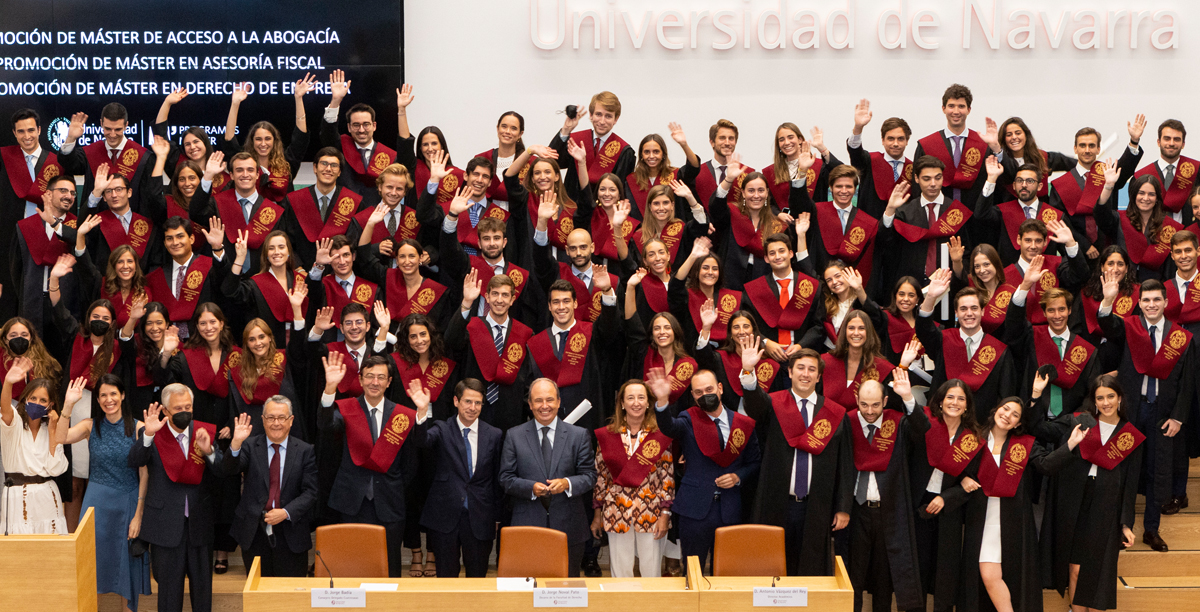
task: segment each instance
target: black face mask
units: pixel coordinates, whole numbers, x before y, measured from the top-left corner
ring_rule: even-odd
[[[185,430],[193,422],[193,412],[182,411],[176,413],[171,416],[171,421],[175,428],[179,430]]]
[[[16,337],[8,340],[8,344],[9,352],[17,356],[24,355],[30,347],[30,343],[29,339],[22,337]]]
[[[720,397],[716,394],[709,393],[711,394],[706,394],[696,399],[696,405],[706,412],[713,412],[719,408],[721,404]]]
[[[88,322],[88,329],[92,336],[103,336],[107,334],[110,329],[110,323],[102,320],[92,320]]]

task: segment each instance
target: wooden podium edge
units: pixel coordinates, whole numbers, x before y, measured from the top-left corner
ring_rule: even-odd
[[[81,518],[75,532],[68,536],[74,542],[76,571],[77,607],[79,611],[94,611],[98,609],[98,600],[96,570],[95,520],[93,507],[89,507]]]

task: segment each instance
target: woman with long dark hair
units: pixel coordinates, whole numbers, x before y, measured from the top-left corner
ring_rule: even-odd
[[[91,465],[88,487],[82,501],[82,512],[95,507],[96,567],[97,593],[118,593],[129,610],[137,610],[138,595],[151,595],[149,554],[131,555],[129,543],[140,534],[148,477],[148,468],[128,468],[127,461],[130,446],[137,441],[137,432],[142,423],[135,418],[126,397],[124,380],[113,374],[105,374],[98,380],[88,416],[69,428],[66,424],[82,399],[85,379],[81,378],[74,380],[66,391],[62,413],[55,434],[57,444],[72,444],[87,438]]]
[[[1079,294],[1079,303],[1072,311],[1069,325],[1072,333],[1076,333],[1095,346],[1101,346],[1101,340],[1106,336],[1098,318],[1098,308],[1103,299],[1102,283],[1105,274],[1114,273],[1120,277],[1118,298],[1113,302],[1113,314],[1122,318],[1139,311],[1140,283],[1137,278],[1136,270],[1126,251],[1118,245],[1109,245],[1102,250],[1091,275]],[[1114,361],[1109,369],[1115,369],[1118,364]]]
[[[16,359],[23,356],[30,359],[31,367],[27,373],[26,380],[14,382],[14,393],[19,396],[24,390],[25,384],[35,378],[43,378],[51,381],[53,388],[59,388],[59,381],[62,376],[62,366],[46,347],[33,324],[23,317],[12,317],[0,329],[0,377],[8,371]]]
[[[151,371],[152,364],[162,358],[170,325],[166,308],[162,303],[138,301],[134,303],[129,319],[118,338],[121,353],[123,380],[128,391],[128,403],[132,406],[147,406],[157,400],[161,387],[157,384]]]
[[[1040,167],[1040,174],[1043,178],[1041,187],[1037,194],[1039,198],[1048,197],[1049,177],[1053,172],[1067,172],[1075,168],[1078,162],[1074,157],[1051,151],[1045,151],[1039,148],[1031,131],[1022,118],[1013,116],[1005,120],[997,130],[998,142],[991,145],[992,150],[1000,153],[1000,160],[1005,172],[996,183],[1004,189],[996,195],[996,203],[1017,199],[1012,184],[1018,168],[1025,164],[1032,164]]]
[[[676,402],[689,390],[692,376],[698,369],[696,360],[691,357],[691,352],[685,347],[681,323],[671,314],[664,311],[650,316],[648,325],[643,324],[635,310],[631,309],[631,289],[627,289],[625,310],[626,330],[628,341],[626,364],[627,373],[644,379],[652,369],[662,369],[671,382],[671,402]],[[644,270],[640,270],[631,279],[646,275]]]
[[[694,181],[695,177],[699,172],[700,162],[698,157],[688,145],[684,131],[679,124],[672,122],[669,126],[672,139],[683,149],[688,164],[681,168],[672,166],[667,152],[665,140],[659,134],[649,134],[642,139],[637,147],[638,159],[633,171],[624,178],[625,191],[633,205],[630,213],[632,218],[641,221],[647,217],[648,193],[650,189],[659,185],[669,185],[678,180],[685,183]],[[676,209],[676,216],[684,217],[685,210]],[[683,204],[678,200],[673,200],[672,205]]]
[[[185,129],[171,126],[168,122],[171,109],[189,95],[185,87],[167,94],[158,112],[155,123],[152,127],[153,133],[170,143],[170,150],[164,161],[164,169],[167,176],[177,177],[181,166],[191,164],[198,170],[206,166],[210,157],[216,152],[212,144],[212,139],[203,127],[193,126]],[[217,180],[213,180],[213,193],[219,192],[229,184],[230,178],[227,172],[222,172]],[[173,131],[179,134],[178,141],[170,139]],[[197,186],[201,172],[196,172]],[[171,188],[177,188],[175,180]]]
[[[7,534],[44,534],[65,535],[69,533],[62,497],[56,477],[67,472],[69,467],[64,445],[56,443],[54,433],[60,419],[57,402],[58,393],[51,380],[38,378],[28,381],[20,394],[14,397],[14,385],[25,382],[34,365],[28,357],[17,357],[6,372],[0,395],[0,459],[5,471],[5,480],[0,489],[0,522]]]
[[[731,318],[740,308],[742,296],[740,292],[724,288],[721,259],[711,251],[712,241],[706,237],[700,237],[694,243],[687,257],[674,273],[674,277],[667,287],[669,310],[682,325],[687,346],[700,350],[698,343],[703,326],[702,308],[710,301],[717,317],[707,332],[706,344],[719,345],[724,341]]]
[[[878,380],[893,400],[892,407],[896,405],[895,398],[889,389],[890,376],[895,366],[883,357],[880,340],[868,315],[862,310],[853,310],[848,313],[839,329],[834,349],[820,357],[824,362],[824,370],[821,377],[822,395],[849,410],[856,409],[858,389],[863,381]],[[899,367],[906,369],[916,359],[919,342],[911,340],[903,351]]]
[[[828,201],[828,174],[831,169],[842,164],[824,144],[822,130],[815,125],[810,133],[812,140],[806,140],[796,123],[786,122],[776,128],[772,167],[764,170],[763,174],[767,177],[770,188],[777,202],[788,202],[792,181],[803,179],[806,181],[804,187],[811,201]],[[811,165],[806,165],[802,159],[804,155],[810,148],[818,153],[812,161]]]
[[[258,190],[263,197],[274,202],[282,202],[288,193],[294,190],[293,181],[300,169],[308,147],[309,140],[303,96],[315,86],[316,75],[307,74],[293,85],[295,104],[295,124],[289,145],[285,149],[279,129],[268,121],[259,121],[249,128],[244,144],[238,142],[237,125],[240,106],[249,96],[252,83],[246,82],[234,86],[222,147],[227,157],[231,158],[237,153],[243,151],[251,154],[257,162],[260,169]]]
[[[744,174],[740,159],[735,155],[729,161],[725,178],[714,193],[708,205],[708,219],[715,227],[731,229],[719,233],[716,248],[721,257],[727,287],[740,292],[751,279],[770,274],[771,268],[765,260],[767,238],[774,234],[787,231],[793,220],[787,215],[780,216],[777,209],[782,205],[772,196],[766,176],[758,172]],[[737,202],[729,202],[728,197],[733,185],[739,183],[741,187]]]
[[[1109,217],[1117,216],[1117,223],[1101,223],[1099,217],[1101,213],[1097,210],[1098,226],[1104,228],[1119,224],[1119,242],[1134,265],[1137,280],[1164,279],[1166,268],[1170,267],[1171,235],[1185,228],[1165,211],[1163,201],[1164,195],[1162,185],[1156,175],[1148,174],[1133,179],[1129,184],[1128,191],[1129,205],[1122,215],[1111,206]]]
[[[509,202],[509,196],[507,190],[504,185],[503,176],[506,171],[526,148],[522,138],[525,130],[525,121],[522,115],[514,111],[507,111],[500,116],[496,125],[498,143],[496,147],[480,153],[476,157],[482,157],[492,162],[494,167],[494,171],[490,187],[487,192],[487,197],[498,202]]]
[[[222,292],[231,302],[246,307],[247,317],[259,318],[267,323],[273,336],[277,338],[280,346],[286,348],[290,335],[299,334],[308,313],[308,286],[306,282],[307,273],[300,265],[287,233],[280,230],[274,230],[265,237],[259,257],[258,273],[247,278],[242,272],[251,264],[247,261],[248,244],[246,235],[239,235],[235,245],[236,256],[232,266],[232,273],[225,276],[221,286]]]
[[[991,244],[981,244],[972,249],[969,259],[964,261],[961,237],[951,237],[949,250],[952,266],[951,295],[957,294],[960,289],[969,286],[982,291],[986,299],[980,300],[983,312],[982,325],[987,333],[994,334],[1004,323],[1006,313],[1013,294],[1016,292],[1020,279],[1007,279],[998,252]],[[965,266],[970,261],[970,267]]]

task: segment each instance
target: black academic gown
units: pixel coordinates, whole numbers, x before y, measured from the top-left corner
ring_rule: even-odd
[[[1009,347],[1001,356],[991,372],[978,389],[972,391],[978,413],[986,414],[990,412],[1002,398],[1016,394],[1018,377],[1014,364],[1013,350]],[[929,389],[937,389],[948,379],[942,347],[943,332],[937,329],[931,317],[918,316],[916,320],[916,332],[927,353],[934,359],[936,365]]]
[[[499,396],[496,403],[487,402],[486,393],[480,417],[483,421],[499,429],[503,432],[532,418],[525,401],[525,395],[529,384],[533,379],[529,378],[531,357],[526,353],[512,385],[499,384]],[[444,341],[447,351],[457,363],[462,378],[473,378],[484,383],[485,389],[489,384],[483,375],[470,340],[471,333],[467,326],[470,320],[460,315],[451,316],[444,335]],[[516,318],[510,316],[505,336],[506,342],[512,329],[512,321]],[[490,341],[494,344],[494,339],[489,337]]]

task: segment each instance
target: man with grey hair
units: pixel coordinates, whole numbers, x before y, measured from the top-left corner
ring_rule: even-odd
[[[192,611],[207,612],[211,610],[212,582],[211,556],[214,536],[213,509],[208,501],[213,493],[213,476],[219,475],[216,465],[221,461],[221,451],[215,446],[216,430],[215,425],[192,420],[193,393],[187,386],[174,382],[166,386],[161,393],[163,404],[153,403],[143,413],[144,427],[129,452],[128,465],[133,468],[147,467],[149,476],[140,538],[151,545],[153,571],[159,584],[158,610],[177,612],[182,610],[185,575],[190,585],[190,600]]]
[[[274,395],[264,402],[262,418],[265,434],[251,436],[251,418],[247,413],[237,417],[229,451],[222,459],[221,468],[226,475],[244,474],[242,494],[229,532],[241,548],[245,565],[249,567],[255,557],[260,557],[263,576],[306,576],[308,552],[312,545],[310,533],[317,497],[317,472],[314,447],[290,434],[294,413],[291,400],[283,395]]]
[[[509,430],[503,445],[499,478],[501,485],[513,503],[512,525],[545,527],[566,532],[569,545],[569,575],[578,577],[585,542],[590,536],[584,503],[596,480],[593,451],[587,430],[565,422],[558,417],[560,401],[558,386],[549,378],[539,378],[530,385],[528,403],[534,419]]]

